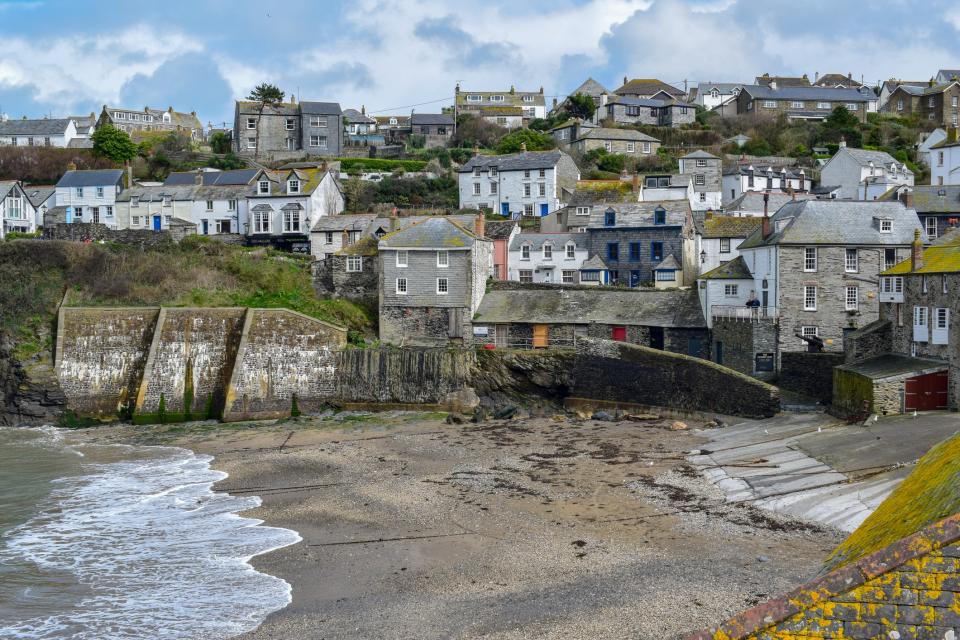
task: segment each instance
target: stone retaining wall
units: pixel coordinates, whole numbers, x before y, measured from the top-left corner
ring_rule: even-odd
[[[779,387],[812,397],[826,404],[831,402],[833,394],[833,368],[844,363],[844,354],[840,353],[786,352],[781,352],[781,366],[778,382]]]
[[[379,349],[348,349],[337,354],[337,385],[336,398],[346,402],[357,402],[435,404],[442,403],[448,394],[457,392],[472,384],[473,370],[477,360],[475,351],[434,348],[383,348]]]

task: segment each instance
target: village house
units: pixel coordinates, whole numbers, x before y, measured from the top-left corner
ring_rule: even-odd
[[[486,221],[485,226],[485,237],[493,243],[493,278],[497,280],[507,280],[509,276],[509,248],[512,240],[520,231],[519,224],[514,220],[506,220],[502,221]]]
[[[708,212],[707,216],[697,228],[698,241],[697,252],[699,259],[699,273],[711,271],[722,265],[735,260],[739,255],[738,247],[762,222],[759,217],[739,217],[724,215],[712,215]]]
[[[69,223],[79,222],[104,224],[113,229],[118,228],[114,211],[116,200],[124,188],[123,170],[118,169],[88,170],[77,170],[72,163],[56,185],[56,205],[63,210],[63,219],[57,221]]]
[[[5,238],[10,232],[27,233],[34,233],[37,229],[37,215],[35,209],[19,181],[0,181],[0,239]]]
[[[852,72],[845,75],[838,73],[828,73],[821,76],[819,73],[815,73],[815,80],[812,86],[849,89],[858,89],[864,86],[863,83],[859,82],[852,77]]]
[[[567,149],[587,132],[591,129],[598,128],[598,125],[589,120],[583,120],[579,118],[570,118],[550,129],[549,133],[560,147]]]
[[[915,116],[921,120],[939,127],[960,127],[960,81],[952,80],[942,84],[930,84],[924,87],[901,85],[894,90],[884,108],[884,112],[903,117]]]
[[[554,98],[554,105],[550,112],[552,114],[557,113],[566,109],[569,103],[569,97],[577,95],[584,95],[592,98],[596,106],[600,106],[606,99],[610,92],[602,85],[590,77],[570,93],[558,104]]]
[[[653,284],[656,279],[655,269],[672,256],[679,266],[682,273],[665,272],[663,277],[669,276],[671,283],[679,276],[678,284],[691,284],[696,278],[695,236],[692,212],[688,200],[630,203],[610,203],[604,208],[594,207],[587,226],[589,255],[601,259],[606,268],[595,275],[586,263],[582,268],[581,281],[589,282],[597,276],[601,284],[619,284],[633,288]]]
[[[940,69],[934,77],[934,83],[940,84],[960,80],[960,70],[956,69]]]
[[[445,147],[449,145],[455,129],[455,122],[452,116],[447,114],[419,114],[415,113],[410,116],[411,135],[422,137],[424,142],[423,146],[426,148]]]
[[[656,138],[635,130],[614,128],[596,127],[588,127],[577,133],[577,138],[568,144],[572,150],[581,154],[585,154],[595,149],[603,149],[608,153],[624,155],[635,158],[655,156],[661,144]]]
[[[947,131],[942,128],[937,128],[930,132],[920,132],[920,140],[917,146],[917,152],[916,156],[918,162],[928,167],[932,167],[932,147],[937,144],[947,139]]]
[[[874,151],[847,147],[842,141],[837,152],[824,166],[821,171],[821,183],[825,185],[836,185],[840,187],[840,197],[846,199],[875,200],[892,188],[899,186],[912,186],[914,182],[914,173],[903,163],[898,161],[889,154],[882,151]]]
[[[509,280],[527,283],[579,284],[579,270],[588,256],[588,239],[586,233],[519,233],[513,237],[509,245],[508,266]]]
[[[960,184],[960,141],[958,141],[958,131],[956,127],[948,128],[946,139],[930,147],[931,161],[931,185],[955,185]]]
[[[569,155],[559,150],[538,152],[522,152],[514,154],[495,156],[475,155],[458,169],[460,208],[488,209],[507,217],[532,216],[543,216],[562,207],[569,199],[579,177],[577,165]]]
[[[799,77],[787,76],[771,76],[768,72],[755,78],[755,85],[759,86],[776,87],[807,87],[811,86],[807,73]]]
[[[77,133],[76,137],[69,142],[68,146],[72,148],[92,148],[92,142],[91,138],[96,129],[98,121],[98,116],[93,112],[85,116],[70,116],[69,119],[73,120],[75,124]]]
[[[716,210],[721,207],[722,191],[722,159],[702,150],[698,150],[680,157],[679,162],[679,174],[692,180],[693,188],[693,197],[691,201],[691,207],[696,211]]]
[[[756,297],[752,275],[744,262],[743,257],[738,255],[730,261],[726,261],[710,270],[702,269],[697,282],[697,290],[706,324],[712,331],[715,317],[745,322],[760,322],[765,316],[764,310],[760,310],[755,313],[753,307],[748,306],[747,302]],[[741,372],[749,372],[751,368],[749,362],[754,352],[746,353],[739,359],[736,350],[726,359],[724,352],[724,341],[714,339],[711,349],[711,358],[721,364],[742,359],[745,364],[738,368]],[[732,334],[742,340],[749,341],[754,337],[752,324],[748,329]],[[771,331],[771,343],[768,348],[773,349],[772,338],[776,335]],[[729,332],[721,334],[727,338]]]
[[[595,207],[605,208],[608,203],[638,202],[639,178],[635,175],[632,181],[619,180],[581,180],[577,182],[573,193],[566,206],[540,219],[540,232],[551,233],[585,233],[592,213]]]
[[[743,83],[729,83],[701,82],[696,89],[696,93],[692,101],[696,105],[701,106],[708,110],[713,110],[735,99],[743,87]]]
[[[244,230],[249,245],[269,245],[282,250],[310,254],[311,250],[310,230],[319,218],[340,214],[344,208],[344,198],[338,183],[327,169],[326,162],[316,167],[273,170],[260,170],[253,179],[253,192],[247,196],[249,221],[248,229]]]
[[[924,250],[919,228],[910,251],[910,258],[881,273],[880,316],[878,321],[851,335],[845,364],[834,369],[834,406],[848,413],[860,413],[865,407],[871,412],[880,415],[932,410],[957,409],[960,402],[960,354],[958,336],[960,317],[960,234],[954,230]]]
[[[515,290],[495,288],[486,294],[473,321],[477,340],[503,348],[572,347],[577,337],[590,337],[621,341],[702,358],[708,357],[708,331],[694,290],[629,290],[542,286],[538,288]]]
[[[744,86],[737,98],[737,114],[765,117],[776,117],[783,113],[791,120],[821,121],[829,117],[835,108],[843,106],[862,122],[866,121],[866,115],[875,97],[870,90],[843,89],[803,86],[783,86],[772,80],[767,86]]]
[[[342,111],[338,103],[305,101],[298,103],[294,101],[261,107],[260,103],[251,101],[236,101],[233,139],[236,152],[242,156],[272,159],[289,159],[309,156],[340,157],[344,141],[344,127]]]
[[[376,123],[376,129],[384,138],[386,144],[399,144],[405,141],[409,136],[411,132],[410,116],[388,115],[390,116],[373,116]]]
[[[188,136],[195,141],[200,141],[204,139],[203,127],[195,112],[186,113],[175,111],[170,107],[165,111],[148,107],[141,109],[133,109],[103,105],[101,113],[96,124],[97,128],[107,125],[116,128],[134,136],[143,132],[175,132]]]
[[[0,146],[12,146],[31,147],[40,146],[65,148],[70,146],[71,141],[78,137],[77,129],[75,121],[71,119],[25,119],[18,119],[0,120]]]
[[[360,214],[345,214],[324,216],[318,219],[312,228],[310,234],[311,254],[315,260],[327,260],[335,253],[358,242],[363,236],[377,216],[371,213],[362,213]]]
[[[916,213],[899,202],[865,202],[830,200],[807,200],[787,203],[772,216],[761,218],[762,224],[738,247],[745,270],[733,266],[727,278],[711,276],[708,280],[716,280],[715,288],[737,285],[740,296],[746,279],[757,307],[717,304],[711,309],[715,360],[750,375],[770,376],[779,371],[780,353],[808,350],[807,338],[821,341],[827,351],[841,351],[846,335],[878,319],[879,273],[894,265],[908,253],[915,229],[920,227]]]
[[[523,126],[532,120],[546,117],[546,105],[542,86],[537,92],[517,91],[512,84],[508,91],[463,91],[458,83],[455,88],[455,114],[469,114],[511,129]]]
[[[625,75],[623,78],[623,85],[613,92],[616,96],[628,97],[642,99],[652,99],[681,100],[685,98],[685,92],[669,84],[658,79],[635,79],[629,80]]]
[[[484,296],[487,278],[492,274],[492,243],[484,238],[484,214],[477,214],[474,228],[467,228],[444,216],[429,217],[406,228],[385,235],[378,243],[380,267],[379,301],[380,339],[387,344],[428,346],[440,346],[453,342],[466,345],[473,344],[472,319]]]
[[[882,83],[879,95],[879,100],[880,110],[884,111],[888,104],[891,96],[896,89],[901,86],[907,86],[924,88],[929,86],[929,82],[920,80],[908,81],[897,79],[888,79]]]
[[[769,192],[752,190],[744,192],[739,198],[725,204],[723,210],[726,215],[741,217],[761,217],[776,211],[781,207],[791,201],[817,199],[816,195],[812,193],[805,193],[774,191]]]
[[[735,166],[723,171],[722,182],[723,204],[725,208],[745,194],[752,192],[788,192],[805,193],[810,192],[813,187],[813,180],[806,173],[806,169],[783,165],[758,165],[743,163],[739,163]]]
[[[45,214],[56,205],[56,187],[53,185],[34,185],[25,188],[25,192],[35,212],[36,221],[35,222],[36,226],[43,226]]]
[[[595,111],[594,120],[599,123],[611,122],[620,125],[643,125],[667,127],[674,127],[695,122],[696,106],[667,97],[655,98],[640,98],[632,96],[615,96]],[[665,92],[661,92],[657,95],[664,96]]]
[[[362,104],[360,111],[350,108],[343,110],[342,116],[346,132],[351,136],[360,136],[377,133],[377,121],[366,114],[365,108]]]
[[[960,185],[917,185],[911,188],[904,187],[899,190],[892,190],[879,199],[883,201],[894,200],[900,200],[907,207],[916,211],[927,238],[931,243],[950,230],[960,226]]]

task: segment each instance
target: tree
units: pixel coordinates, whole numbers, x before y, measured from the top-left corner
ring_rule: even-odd
[[[216,131],[210,136],[209,141],[212,151],[218,154],[228,154],[231,150],[231,139],[229,135],[222,131]]]
[[[539,151],[551,149],[556,146],[554,139],[551,136],[528,129],[518,129],[503,137],[497,145],[496,149],[497,153],[502,154],[515,153],[521,151],[524,144],[527,151]]]
[[[256,158],[260,151],[260,145],[259,143],[261,126],[259,126],[262,119],[263,112],[267,106],[275,106],[283,101],[285,93],[276,86],[268,83],[261,83],[254,88],[247,97],[248,100],[258,103],[258,115],[255,145],[255,152],[254,157]]]
[[[484,148],[494,148],[501,138],[508,133],[507,129],[484,119],[470,114],[460,114],[457,119],[457,125],[452,142],[457,146],[468,147],[478,146]]]
[[[127,133],[109,125],[104,125],[96,130],[91,137],[93,144],[92,152],[97,156],[109,159],[118,164],[127,163],[137,155],[138,147],[132,141]]]
[[[565,108],[570,117],[579,118],[586,120],[591,118],[596,110],[596,105],[592,97],[581,93],[578,93],[567,98]]]

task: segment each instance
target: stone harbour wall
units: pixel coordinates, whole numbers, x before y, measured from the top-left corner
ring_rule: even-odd
[[[412,348],[399,349],[386,347],[378,349],[350,349],[339,352],[336,357],[337,379],[336,398],[346,402],[433,404],[442,404],[448,394],[457,392],[471,385],[477,358],[475,351],[438,348]]]
[[[833,393],[833,368],[844,363],[844,353],[781,352],[781,366],[778,382],[779,387],[807,395],[827,404],[831,401]]]
[[[57,377],[70,409],[83,416],[98,417],[114,416],[131,408],[141,379],[160,309],[156,307],[126,308],[76,308],[62,307],[59,313],[55,360]]]

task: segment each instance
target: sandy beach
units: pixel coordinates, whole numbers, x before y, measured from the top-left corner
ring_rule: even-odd
[[[448,425],[441,414],[387,412],[379,414],[343,413],[331,416],[237,425],[202,423],[148,427],[111,426],[77,432],[85,440],[179,445],[215,457],[214,466],[231,475],[216,488],[236,494],[262,496],[263,506],[246,514],[300,532],[303,542],[253,559],[256,569],[283,578],[293,586],[292,604],[272,615],[244,640],[312,638],[637,638],[660,640],[698,629],[802,583],[817,572],[824,557],[842,539],[839,533],[765,513],[747,505],[729,503],[685,462],[685,455],[705,440],[696,432],[704,424],[687,419],[688,430],[671,430],[672,419],[611,422],[580,419],[570,414]]]

